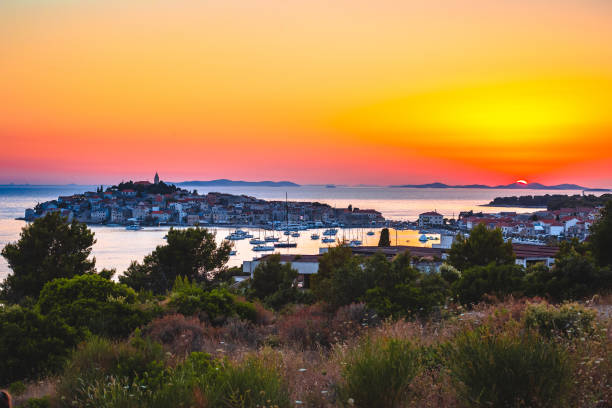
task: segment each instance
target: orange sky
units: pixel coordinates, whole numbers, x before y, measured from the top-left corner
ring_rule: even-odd
[[[572,182],[612,188],[612,2],[605,0],[442,0],[413,1],[313,0],[304,1],[182,0],[2,0],[0,8],[0,182],[52,183],[56,182],[109,183],[124,179],[149,177],[157,169],[166,180],[226,178],[288,180],[304,183],[413,183],[439,181],[451,183],[508,183],[518,179],[548,183]]]

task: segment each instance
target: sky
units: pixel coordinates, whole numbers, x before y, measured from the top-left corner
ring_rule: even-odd
[[[130,179],[151,179],[154,172],[171,181],[224,178],[248,180],[289,180],[301,183],[387,184],[433,182],[502,184],[520,179],[548,184],[571,182],[596,187],[612,187],[612,0],[333,0],[246,0],[1,0],[0,5],[0,183],[110,183]]]

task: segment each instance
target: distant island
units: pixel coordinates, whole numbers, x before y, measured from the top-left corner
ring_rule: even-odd
[[[449,185],[438,182],[425,184],[413,185],[415,184],[403,185],[394,185],[388,186],[394,188],[452,188],[475,189],[505,189],[534,190],[573,190],[596,191],[611,191],[608,189],[594,189],[574,184],[562,184],[549,186],[538,183],[531,183],[525,184],[517,183],[513,183],[505,185],[492,186],[480,184],[460,185]]]
[[[359,227],[370,227],[384,224],[385,220],[380,212],[372,209],[346,208],[337,208],[317,202],[297,201],[268,201],[249,196],[218,192],[198,193],[196,189],[189,191],[173,184],[162,181],[156,172],[152,182],[147,180],[123,182],[105,189],[101,186],[92,191],[64,196],[38,204],[33,208],[26,209],[23,219],[29,221],[57,212],[69,221],[75,220],[88,224],[111,225],[126,225],[128,229],[138,230],[143,226],[172,225],[194,225],[251,226],[270,228],[324,227],[341,225]],[[214,180],[222,183],[230,180]],[[288,182],[280,182],[274,185],[285,183],[296,185]]]
[[[484,206],[499,207],[511,207],[534,208],[545,208],[550,211],[558,210],[564,208],[590,208],[602,206],[608,201],[612,199],[612,194],[603,194],[602,196],[588,195],[551,195],[547,194],[542,196],[498,197],[493,200]]]
[[[201,181],[196,180],[190,181],[186,181],[174,183],[183,186],[201,186],[232,187],[236,186],[237,187],[298,187],[301,185],[288,181],[281,181],[277,182],[273,181],[247,181],[223,179],[215,179],[217,180]]]

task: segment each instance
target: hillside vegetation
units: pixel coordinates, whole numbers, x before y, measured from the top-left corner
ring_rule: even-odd
[[[95,269],[95,260],[85,258],[93,242],[87,228],[65,227],[56,213],[25,226],[18,242],[8,244],[2,252],[13,272],[1,287],[4,304],[0,309],[0,385],[12,392],[18,405],[28,407],[470,407],[606,407],[612,405],[612,258],[612,204],[607,204],[588,243],[563,242],[553,268],[538,264],[526,269],[515,264],[511,246],[504,243],[500,231],[477,226],[469,238],[456,242],[440,272],[425,273],[413,267],[410,252],[390,259],[381,254],[367,258],[354,256],[348,247],[335,247],[321,259],[319,273],[312,278],[311,290],[296,287],[296,270],[273,256],[258,266],[252,279],[236,286],[230,277],[239,271],[227,267],[228,247],[216,244],[212,235],[201,228],[169,231],[167,243],[159,246],[141,263],[135,263],[117,280],[112,279],[114,271]]]

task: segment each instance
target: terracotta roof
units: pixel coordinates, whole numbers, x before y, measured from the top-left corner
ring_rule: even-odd
[[[513,244],[513,249],[515,254],[517,258],[541,258],[545,257],[554,258],[558,252],[560,248],[553,246],[534,245],[524,244]]]

